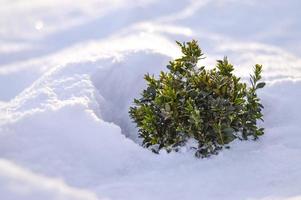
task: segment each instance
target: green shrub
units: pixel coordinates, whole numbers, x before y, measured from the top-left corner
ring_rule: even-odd
[[[173,150],[177,151],[182,146],[190,139],[197,140],[196,157],[205,157],[215,154],[224,147],[230,148],[226,145],[235,139],[247,140],[249,137],[256,139],[263,134],[264,129],[257,127],[257,120],[263,120],[263,116],[261,112],[263,107],[256,93],[257,89],[264,88],[265,82],[259,82],[261,78],[262,66],[257,64],[254,66],[254,74],[250,76],[250,85],[249,87],[233,74],[234,67],[228,61],[226,57],[222,60],[218,60],[215,68],[208,70],[203,67],[197,67],[197,62],[202,59],[203,54],[196,41],[195,40],[185,43],[176,42],[181,48],[183,55],[182,57],[170,62],[167,66],[169,72],[161,72],[158,80],[152,75],[146,74],[144,78],[147,82],[147,88],[143,90],[141,99],[134,99],[134,106],[130,108],[129,114],[139,129],[139,135],[143,140],[143,146],[151,148],[154,152],[158,153],[160,149],[164,148],[169,152]]]

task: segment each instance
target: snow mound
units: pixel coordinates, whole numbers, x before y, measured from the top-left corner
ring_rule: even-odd
[[[152,60],[153,66],[162,66],[162,62],[166,61],[167,57],[150,51],[128,52],[122,58],[110,57],[88,62],[73,63],[55,68],[43,76],[30,87],[15,98],[5,107],[7,114],[1,121],[0,148],[0,156],[14,161],[41,173],[53,176],[63,177],[68,182],[78,185],[88,184],[95,179],[100,180],[126,173],[129,168],[136,167],[141,167],[139,163],[145,155],[152,155],[146,150],[140,151],[141,147],[124,135],[130,136],[128,127],[131,123],[127,113],[128,107],[131,103],[134,96],[137,96],[144,84],[142,77],[147,71],[158,71],[157,67],[151,68],[143,63]],[[133,140],[137,134],[134,130],[132,136]],[[100,173],[95,174],[96,170]]]
[[[209,159],[199,160],[194,158],[190,152],[177,153],[155,155],[140,146],[137,137],[137,131],[129,119],[127,111],[134,97],[138,96],[145,84],[142,77],[146,72],[157,73],[163,69],[170,57],[150,50],[143,51],[127,51],[122,54],[97,59],[92,61],[76,62],[54,68],[44,75],[31,86],[3,107],[7,113],[1,120],[0,149],[1,157],[10,160],[35,172],[50,176],[59,177],[72,186],[88,188],[96,192],[100,196],[104,195],[113,199],[124,199],[124,194],[128,194],[128,199],[145,199],[152,199],[155,192],[162,199],[181,199],[186,198],[191,199],[213,197],[210,199],[240,199],[242,193],[249,199],[257,199],[266,198],[272,195],[278,198],[289,195],[299,195],[301,174],[298,170],[301,166],[297,159],[301,153],[297,122],[301,115],[295,108],[300,106],[301,81],[288,79],[268,81],[268,85],[261,93],[265,106],[266,134],[257,142],[234,142],[231,149]],[[287,187],[287,181],[296,179],[294,186]],[[257,187],[256,195],[248,189]],[[170,185],[168,190],[162,190],[166,185]],[[198,188],[206,188],[201,194]],[[218,191],[213,189],[217,187],[222,189]],[[170,191],[178,191],[172,195]],[[233,187],[240,190],[233,191]],[[293,159],[286,160],[288,156]],[[240,184],[243,179],[245,184]],[[227,195],[230,190],[232,195]],[[134,191],[143,191],[138,193]]]
[[[0,159],[0,190],[1,196],[8,200],[20,199],[25,200],[56,200],[60,199],[69,200],[101,200],[94,193],[81,189],[73,188],[65,184],[62,180],[50,178],[43,176],[35,174],[16,165],[4,159]]]

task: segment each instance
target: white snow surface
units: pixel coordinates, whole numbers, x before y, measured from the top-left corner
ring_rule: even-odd
[[[33,200],[37,199],[54,200],[99,200],[106,199],[117,200],[178,199],[201,200],[301,200],[301,137],[300,133],[301,107],[301,17],[299,0],[278,1],[198,0],[108,0],[74,1],[42,0],[22,1],[0,0],[0,200]],[[207,58],[199,64],[213,66],[216,60],[226,55],[236,67],[236,74],[246,79],[256,62],[264,65],[264,78],[268,85],[259,94],[265,106],[264,117],[265,134],[257,141],[236,141],[231,144],[231,148],[207,159],[196,159],[190,150],[169,154],[163,151],[157,155],[141,147],[135,126],[128,117],[128,108],[145,86],[143,78],[144,73],[158,74],[170,60],[181,54],[174,41],[187,41],[197,39]]]

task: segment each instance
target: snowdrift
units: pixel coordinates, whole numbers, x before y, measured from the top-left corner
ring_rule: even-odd
[[[70,187],[65,184],[62,180],[50,178],[43,176],[35,174],[27,170],[23,169],[16,165],[12,163],[2,159],[0,161],[0,192],[2,197],[9,200],[15,199],[32,200],[39,199],[52,200],[63,199],[86,200],[100,200],[97,196],[91,192],[83,190]]]
[[[271,194],[275,195],[298,194],[301,182],[297,177],[301,177],[299,169],[300,165],[298,161],[301,150],[299,146],[301,139],[298,135],[297,117],[299,113],[295,106],[301,106],[298,100],[301,96],[301,80],[285,80],[271,81],[261,95],[265,106],[265,119],[266,135],[257,142],[237,142],[233,144],[231,149],[221,152],[218,156],[203,160],[195,159],[190,152],[155,155],[139,146],[139,139],[136,137],[137,133],[127,114],[128,108],[135,96],[139,95],[140,90],[144,87],[143,74],[147,72],[155,73],[161,70],[169,57],[149,50],[133,52],[124,52],[123,56],[102,58],[94,61],[79,63],[72,63],[52,69],[5,106],[7,114],[2,120],[0,147],[1,157],[8,160],[12,160],[18,164],[41,174],[53,177],[59,177],[74,187],[94,188],[101,195],[106,195],[115,199],[122,199],[127,191],[133,191],[128,198],[133,199],[141,199],[141,193],[135,193],[134,190],[143,190],[144,199],[151,199],[153,191],[162,198],[191,198],[212,196],[217,199],[224,198],[227,193],[232,190],[231,199],[239,198],[242,192],[250,198],[266,197]],[[287,187],[286,181],[295,179],[295,185]],[[255,197],[249,188],[257,188]],[[163,191],[164,185],[168,185],[169,189]],[[199,188],[206,188],[200,195]],[[214,187],[223,188],[217,192]],[[143,63],[151,63],[152,68]],[[232,188],[240,188],[235,193]],[[170,191],[176,191],[173,197]]]

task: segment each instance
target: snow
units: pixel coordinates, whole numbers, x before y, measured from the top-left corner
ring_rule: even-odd
[[[63,199],[86,200],[95,200],[99,199],[96,195],[88,191],[80,189],[70,187],[65,184],[61,180],[38,175],[22,168],[8,161],[1,159],[0,162],[0,174],[1,172],[0,181],[0,191],[2,198],[9,200],[17,199],[32,200],[39,199],[52,200]]]
[[[301,200],[301,138],[300,134],[301,80],[301,53],[299,36],[301,32],[299,1],[291,0],[284,2],[268,0],[264,2],[258,0],[245,2],[235,0],[201,1],[118,0],[66,1],[10,1],[2,0],[0,10],[0,191],[1,199],[14,200],[25,199],[78,200],[125,199],[136,200],[146,199],[275,200]],[[264,76],[267,86],[259,93],[265,107],[264,113],[266,134],[257,141],[233,141],[231,148],[207,159],[196,159],[189,150],[168,154],[163,151],[157,155],[141,147],[135,126],[128,117],[128,108],[144,87],[143,75],[148,72],[156,75],[164,69],[169,60],[178,56],[180,52],[173,40],[188,41],[193,37],[198,40],[207,58],[201,61],[200,65],[212,65],[226,54],[237,68],[235,73],[246,80],[255,62],[264,64]]]

